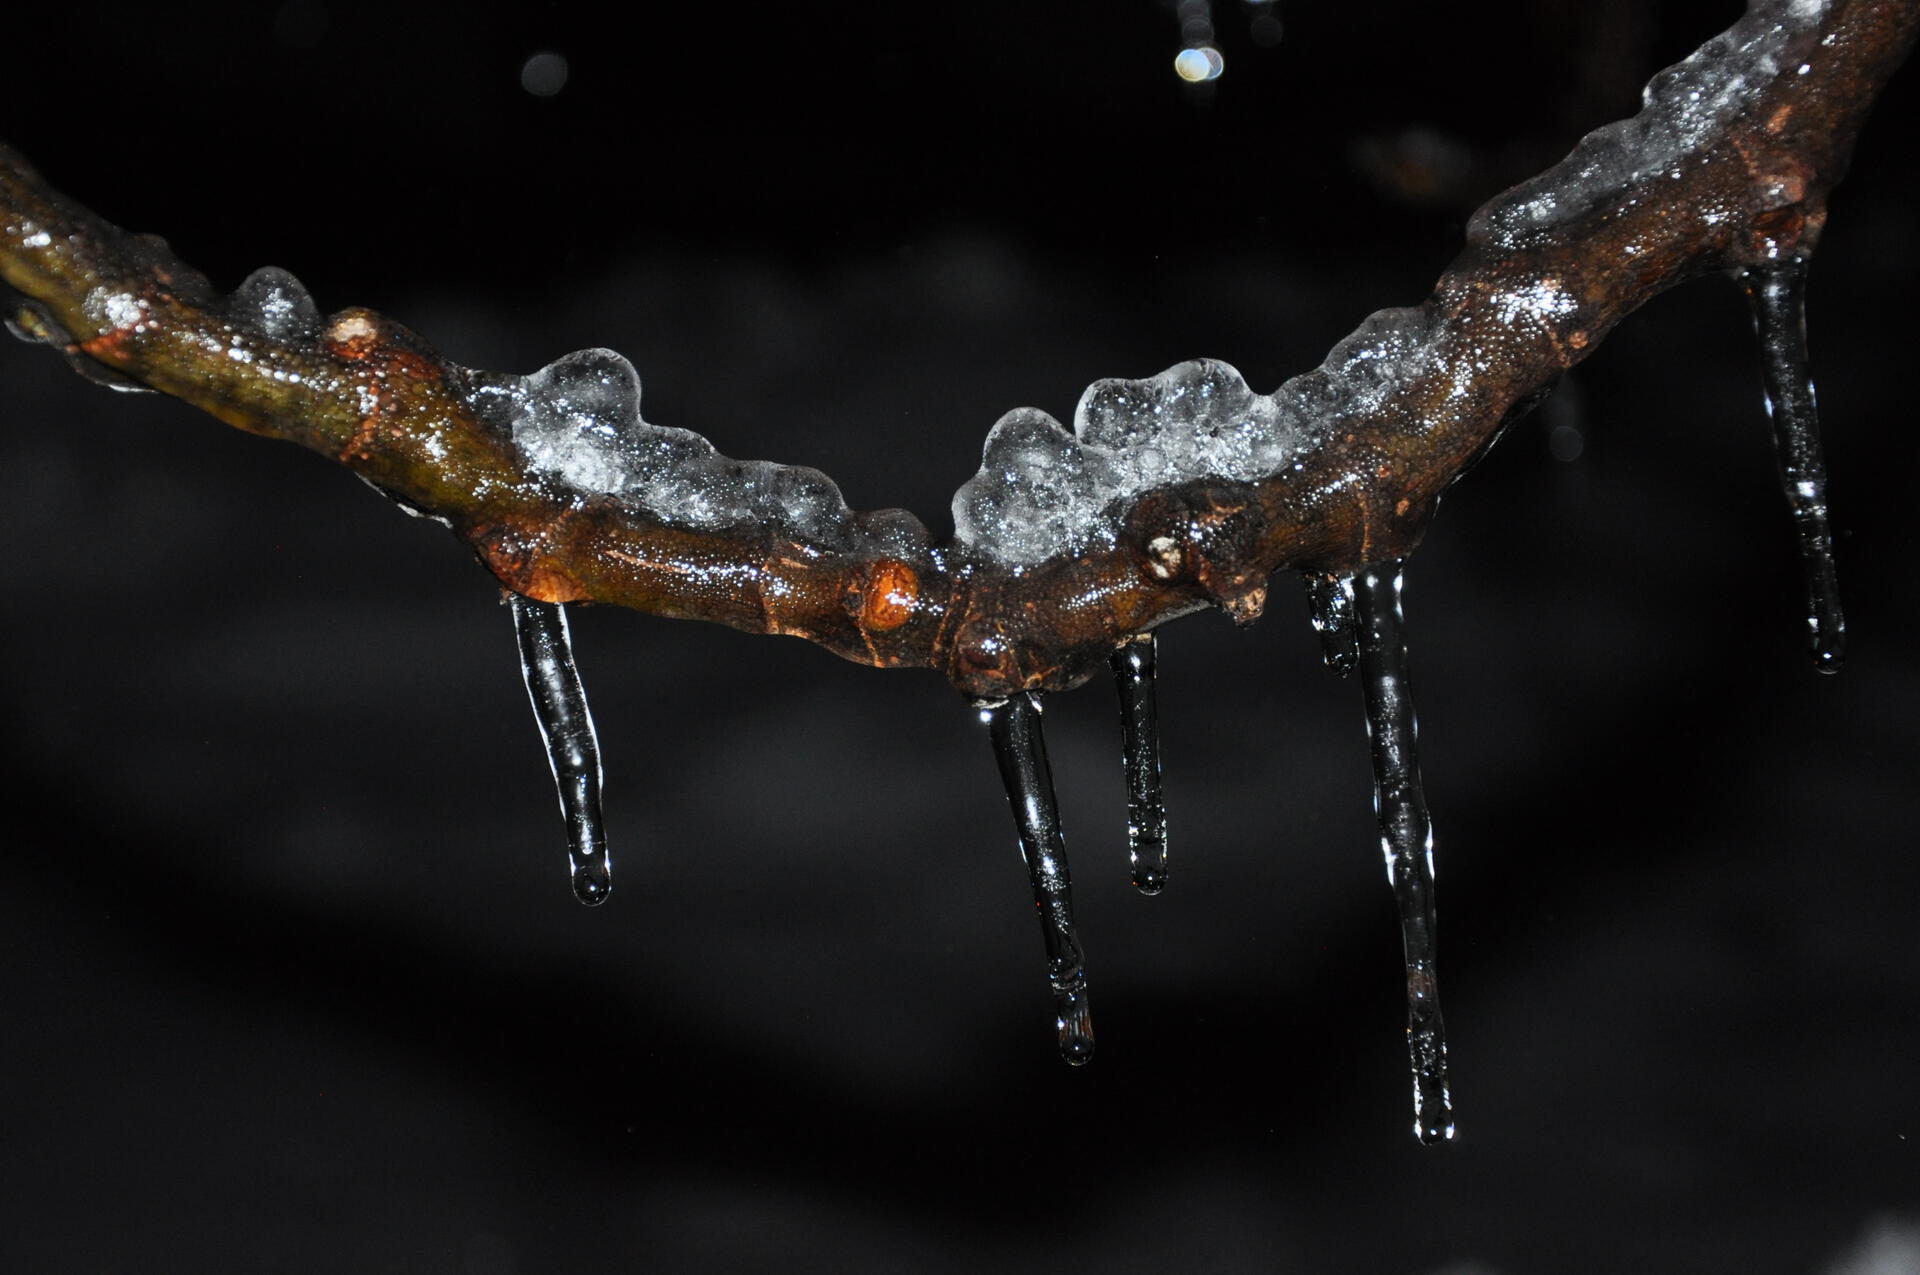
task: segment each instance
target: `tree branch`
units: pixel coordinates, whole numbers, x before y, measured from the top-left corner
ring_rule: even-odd
[[[906,512],[851,513],[818,471],[728,460],[695,435],[642,423],[633,373],[617,355],[585,351],[526,379],[464,369],[399,324],[361,308],[323,318],[291,275],[263,270],[225,297],[153,238],[125,233],[50,190],[14,151],[0,147],[0,276],[27,299],[16,325],[78,358],[191,403],[241,429],[298,443],[332,457],[408,506],[446,522],[510,590],[541,602],[593,601],[809,639],[853,661],[884,667],[932,666],[977,698],[1070,687],[1092,675],[1127,637],[1209,604],[1247,621],[1261,612],[1268,575],[1281,568],[1340,575],[1405,556],[1421,539],[1444,489],[1625,316],[1667,287],[1709,272],[1738,271],[1811,252],[1867,109],[1920,30],[1915,0],[1756,0],[1737,25],[1652,82],[1641,114],[1588,135],[1565,161],[1479,209],[1464,248],[1420,306],[1374,313],[1317,368],[1260,397],[1223,364],[1185,364],[1148,381],[1096,383],[1069,434],[1039,412],[1012,412],[990,435],[981,472],[955,497],[957,536],[939,544]]]

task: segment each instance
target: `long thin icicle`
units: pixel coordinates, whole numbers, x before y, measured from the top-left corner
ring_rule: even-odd
[[[1409,1013],[1408,1037],[1413,1079],[1414,1131],[1418,1140],[1429,1144],[1452,1138],[1454,1130],[1446,1064],[1447,1049],[1435,978],[1432,832],[1421,784],[1415,716],[1409,687],[1401,599],[1403,559],[1366,567],[1355,578],[1354,598],[1359,640],[1359,654],[1374,775],[1375,804],[1388,875],[1400,911]]]
[[[1781,479],[1795,526],[1808,579],[1810,640],[1816,665],[1823,672],[1836,672],[1844,658],[1845,623],[1838,592],[1827,500],[1827,476],[1821,443],[1806,334],[1805,307],[1808,256],[1796,253],[1740,273],[1739,280],[1749,297],[1761,349],[1763,377]]]
[[[1092,1058],[1094,1044],[1084,959],[1073,921],[1069,872],[1054,790],[1042,733],[1040,700],[1034,694],[1023,692],[1002,701],[979,705],[982,719],[987,725],[1017,828],[1020,849],[1028,868],[1034,902],[1042,927],[1048,961],[1048,977],[1054,995],[1058,1046],[1068,1064],[1082,1065]]]
[[[602,771],[596,735],[581,679],[575,665],[565,607],[510,593],[507,598],[512,612],[524,679],[550,762],[567,831],[572,889],[581,903],[592,906],[605,902],[611,890],[610,864],[602,812]]]
[[[1128,848],[1134,887],[1145,895],[1155,895],[1165,887],[1168,873],[1167,846],[1167,818],[1163,797],[1155,680],[1156,637],[1151,631],[1125,641],[1110,658],[1120,701],[1123,744],[1123,759],[1128,797]]]

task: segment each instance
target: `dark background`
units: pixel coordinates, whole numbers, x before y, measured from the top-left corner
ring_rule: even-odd
[[[1440,868],[1442,965],[1461,1135],[1437,1151],[1409,1139],[1398,940],[1374,840],[1357,690],[1326,675],[1289,579],[1252,633],[1195,616],[1161,641],[1175,880],[1153,901],[1127,887],[1112,694],[1097,686],[1053,701],[1047,718],[1096,990],[1101,1056],[1077,1072],[1053,1058],[1038,936],[983,730],[937,677],[857,669],[806,645],[608,611],[574,618],[608,764],[617,895],[589,913],[566,890],[560,828],[495,588],[460,548],[315,457],[226,430],[170,401],[91,388],[44,350],[2,345],[7,775],[0,924],[0,1267],[26,1271],[1177,1270],[1898,1272],[1920,1269],[1920,978],[1912,954],[1920,869],[1912,821],[1920,663],[1911,590],[1915,208],[1910,77],[1871,122],[1814,271],[1813,325],[1854,654],[1841,677],[1816,677],[1803,651],[1800,573],[1774,477],[1744,303],[1718,280],[1670,293],[1629,322],[1455,492],[1411,570],[1407,595]],[[1067,415],[1085,383],[1212,354],[1271,390],[1380,306],[1416,302],[1457,246],[1466,210],[1636,104],[1639,83],[1732,19],[1736,5],[1293,5],[1278,45],[1258,47],[1238,2],[1214,5],[1227,74],[1206,93],[1175,80],[1176,15],[1152,0],[1010,6],[644,7],[617,19],[546,5],[509,17],[303,0],[283,6],[9,11],[3,131],[59,186],[120,224],[161,233],[224,288],[265,262],[300,274],[326,307],[374,305],[469,364],[524,372],[580,345],[616,346],[640,368],[649,420],[702,430],[726,452],[821,466],[857,506],[908,505],[938,531],[992,421],[1021,403]],[[520,67],[541,49],[570,61],[557,97],[525,93]]]

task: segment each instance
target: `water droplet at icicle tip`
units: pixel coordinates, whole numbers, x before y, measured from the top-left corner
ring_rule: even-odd
[[[551,769],[567,835],[570,878],[573,893],[580,903],[594,907],[606,901],[612,889],[610,858],[602,813],[602,772],[596,734],[575,660],[564,606],[532,600],[511,592],[507,598],[513,617],[523,676]]]
[[[1090,1061],[1095,1050],[1089,1003],[1085,990],[1082,988],[1072,992],[1055,992],[1055,1020],[1057,1044],[1062,1059],[1071,1066],[1080,1066]]]
[[[1133,886],[1144,895],[1157,895],[1164,887],[1168,878],[1167,819],[1163,796],[1155,675],[1156,637],[1151,632],[1128,639],[1109,658],[1120,702],[1123,762],[1128,804],[1127,838]]]
[[[1095,1047],[1084,958],[1073,919],[1070,874],[1043,734],[1038,696],[1024,691],[1002,701],[990,701],[974,705],[986,725],[1016,827],[1018,845],[1028,872],[1032,900],[1042,928],[1049,983],[1054,999],[1056,1040],[1061,1058],[1074,1067],[1090,1061]]]
[[[1407,970],[1409,1015],[1408,1043],[1412,1074],[1413,1130],[1416,1139],[1427,1146],[1453,1139],[1454,1127],[1447,1063],[1447,1047],[1431,967],[1410,964]]]

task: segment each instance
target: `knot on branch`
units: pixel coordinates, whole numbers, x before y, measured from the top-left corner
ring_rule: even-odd
[[[1122,541],[1128,546],[1142,575],[1159,585],[1186,590],[1225,610],[1238,625],[1249,624],[1263,612],[1267,580],[1271,569],[1260,553],[1268,521],[1251,484],[1201,480],[1150,493],[1137,502],[1128,515]]]

